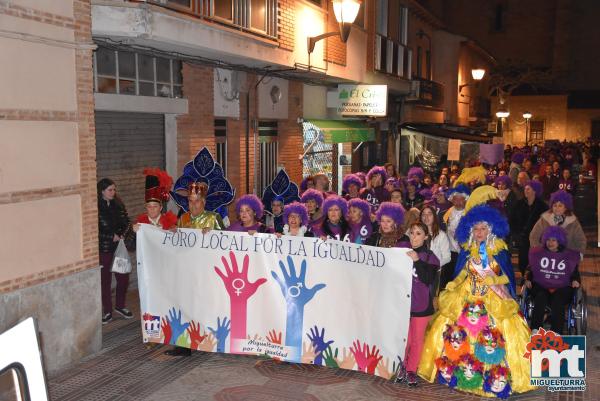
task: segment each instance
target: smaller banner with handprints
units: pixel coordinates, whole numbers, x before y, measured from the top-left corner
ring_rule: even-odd
[[[407,249],[370,247],[339,241],[260,234],[250,235],[244,233],[182,229],[175,232],[163,231],[149,225],[143,225],[137,234],[138,276],[142,318],[143,341],[170,344],[202,351],[270,356],[280,360],[357,370],[390,378],[404,357],[410,313],[412,274],[412,260],[406,255]]]

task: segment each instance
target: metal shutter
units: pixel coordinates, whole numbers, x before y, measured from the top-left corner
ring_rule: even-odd
[[[144,212],[144,198],[145,184],[143,170],[147,167],[154,167],[165,168],[165,147],[164,116],[160,114],[108,112],[96,112],[95,116],[96,132],[96,144],[97,176],[98,180],[105,177],[111,178],[116,183],[118,196],[124,201],[131,220]]]

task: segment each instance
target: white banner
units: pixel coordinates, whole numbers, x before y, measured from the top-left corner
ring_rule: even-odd
[[[352,369],[388,377],[394,372],[399,358],[403,359],[409,323],[412,276],[412,261],[406,254],[407,249],[370,247],[340,241],[257,234],[251,236],[244,233],[213,231],[204,234],[198,230],[181,229],[176,232],[168,232],[143,224],[137,234],[138,277],[144,341],[168,343],[199,350],[245,354],[266,355],[283,360]]]

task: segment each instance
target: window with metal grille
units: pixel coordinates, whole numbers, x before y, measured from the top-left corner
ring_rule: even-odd
[[[333,179],[333,145],[324,142],[324,133],[315,125],[308,121],[303,121],[303,138],[305,154],[303,161],[303,177],[314,175],[318,173],[325,173],[332,183]]]
[[[221,166],[224,172],[225,176],[227,176],[227,120],[223,119],[214,119],[214,131],[216,147],[216,160]]]
[[[258,126],[259,158],[258,173],[256,178],[257,182],[257,195],[261,197],[265,188],[272,182],[276,175],[278,162],[277,158],[278,152],[278,130],[277,121],[259,121]]]
[[[529,141],[534,142],[540,142],[544,140],[544,136],[545,122],[544,120],[531,120],[530,123],[530,132]]]
[[[95,92],[147,96],[179,98],[183,97],[182,86],[182,62],[178,60],[156,57],[127,51],[110,49],[105,47],[99,47],[94,53],[94,80]]]

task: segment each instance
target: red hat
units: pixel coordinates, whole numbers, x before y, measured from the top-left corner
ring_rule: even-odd
[[[173,183],[172,178],[164,171],[157,168],[146,168],[143,173],[146,177],[145,188],[145,202],[155,202],[160,203],[167,202],[169,198],[169,192]]]

